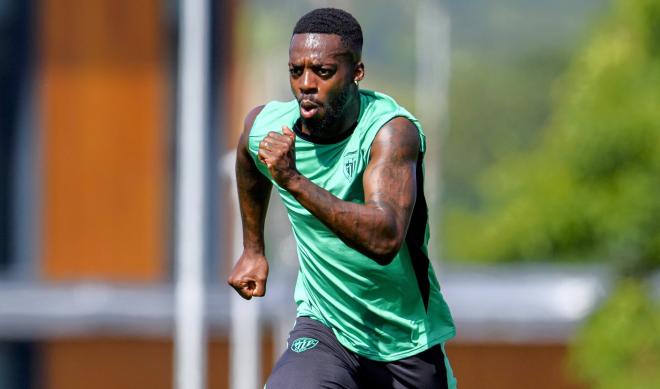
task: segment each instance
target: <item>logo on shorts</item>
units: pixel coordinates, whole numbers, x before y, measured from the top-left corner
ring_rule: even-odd
[[[301,353],[308,350],[314,348],[318,344],[318,340],[313,338],[304,337],[295,339],[291,346],[291,350],[297,353]]]
[[[346,153],[344,157],[344,161],[343,172],[346,178],[350,180],[355,174],[357,167],[357,151],[351,151]]]

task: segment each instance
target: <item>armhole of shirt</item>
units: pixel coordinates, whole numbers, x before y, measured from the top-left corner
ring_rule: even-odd
[[[251,147],[250,147],[253,135],[254,128],[256,127],[260,120],[272,107],[273,102],[268,102],[270,103],[265,104],[262,110],[258,113],[253,122],[247,134],[248,138],[247,146],[249,154],[258,170],[268,178],[270,179],[267,174],[266,175],[261,166],[262,164],[258,157],[258,145],[256,151],[253,151]]]
[[[385,116],[385,119],[380,119],[371,127],[376,129],[366,132],[363,144],[367,145],[365,154],[367,165],[370,160],[371,149],[374,140],[377,135],[384,126],[386,124],[395,118],[402,117],[410,121],[416,127],[420,142],[419,156],[423,156],[426,151],[426,137],[416,119],[411,115],[399,110],[391,115]]]

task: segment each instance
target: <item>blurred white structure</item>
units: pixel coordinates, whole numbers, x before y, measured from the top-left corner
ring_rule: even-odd
[[[425,154],[425,195],[428,203],[430,220],[441,220],[441,212],[442,175],[440,159],[449,120],[449,94],[451,63],[450,16],[442,1],[419,0],[417,4],[415,28],[416,28],[416,60],[415,111],[422,124],[428,140],[427,150]],[[429,247],[431,258],[439,258],[435,253],[441,253],[439,242],[435,241]],[[432,228],[439,229],[441,223],[436,223]]]
[[[209,47],[209,7],[206,0],[182,0],[180,14],[179,77],[178,165],[177,187],[176,272],[175,307],[176,320],[175,331],[175,384],[177,389],[201,389],[205,387],[206,369],[206,338],[204,316],[204,216],[206,207],[205,198],[205,137],[208,105],[207,98]]]
[[[569,341],[578,325],[594,310],[610,288],[611,275],[605,268],[583,267],[555,267],[547,265],[462,269],[458,271],[450,271],[440,275],[440,279],[443,293],[450,306],[457,325],[457,340],[464,342],[489,342],[530,343],[557,342],[561,343]]]
[[[611,289],[612,274],[607,268],[591,267],[556,267],[540,265],[508,268],[486,267],[446,269],[439,276],[443,292],[456,320],[459,341],[490,341],[516,343],[526,342],[568,342],[577,326],[594,310]],[[0,286],[0,338],[44,338],[54,336],[71,336],[91,334],[162,336],[170,335],[175,319],[173,305],[174,291],[172,285],[161,285],[146,287],[127,284],[80,283],[34,285],[19,282],[2,282]],[[250,301],[239,305],[241,310],[253,305],[263,323],[270,327],[282,319],[284,328],[290,328],[295,317],[295,308],[291,291],[295,277],[294,273],[291,279],[280,277],[278,282],[269,284],[268,295],[260,302]],[[205,306],[209,327],[216,331],[230,328],[230,308],[225,304],[235,293],[225,284],[217,284],[206,289]],[[258,336],[253,315],[236,329],[246,335],[241,339],[256,353],[243,360],[249,367],[258,364],[259,342],[249,336]],[[660,300],[660,273],[653,278],[652,289],[656,297]],[[246,358],[247,353],[238,353],[236,357]],[[252,375],[258,370],[241,370]],[[246,317],[242,311],[238,317]]]

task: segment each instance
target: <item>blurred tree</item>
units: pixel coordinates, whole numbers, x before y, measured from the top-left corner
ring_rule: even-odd
[[[448,214],[444,230],[448,258],[492,262],[556,259],[565,261],[606,260],[617,265],[627,274],[643,274],[660,265],[660,152],[660,0],[620,0],[615,3],[613,15],[604,21],[594,38],[577,59],[562,82],[551,119],[537,147],[532,150],[504,157],[480,177],[478,194],[481,206],[477,209],[453,209]]]
[[[579,334],[572,353],[570,362],[579,377],[596,389],[618,389],[622,388],[653,389],[660,387],[660,374],[657,369],[660,364],[660,307],[657,302],[650,299],[648,290],[635,280],[624,280],[600,310],[589,319],[587,324]]]
[[[481,205],[475,183],[480,172],[505,155],[531,147],[550,116],[552,107],[549,92],[555,80],[566,71],[572,56],[580,46],[589,29],[590,23],[584,22],[602,11],[604,0],[586,0],[577,2],[569,0],[503,0],[495,2],[487,0],[444,0],[451,16],[452,67],[450,97],[450,129],[444,142],[442,156],[444,209],[460,206],[471,208]]]
[[[605,261],[615,266],[625,275],[606,303],[584,324],[571,351],[572,366],[575,372],[595,388],[660,388],[660,306],[650,298],[644,279],[660,267],[660,94],[660,0],[616,0],[611,16],[605,19],[594,37],[574,63],[562,82],[551,118],[537,146],[532,150],[503,158],[480,177],[478,195],[479,208],[454,209],[447,217],[445,230],[448,257],[487,262],[530,261],[545,259],[568,261]]]

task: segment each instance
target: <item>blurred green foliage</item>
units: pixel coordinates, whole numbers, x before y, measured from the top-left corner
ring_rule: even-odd
[[[580,379],[596,389],[617,389],[624,388],[647,389],[656,389],[660,387],[660,313],[660,304],[649,297],[649,291],[636,280],[629,279],[622,282],[602,307],[592,315],[580,332],[573,346],[570,364]]]
[[[503,0],[495,2],[488,0],[445,0],[451,18],[451,77],[449,119],[449,130],[442,146],[443,196],[443,209],[459,207],[476,208],[482,204],[476,183],[480,173],[496,161],[511,153],[530,148],[537,141],[539,133],[549,119],[552,109],[551,90],[555,80],[566,71],[571,59],[588,34],[592,19],[602,12],[604,0],[585,0],[577,2],[570,0]]]
[[[624,276],[607,300],[584,324],[570,350],[571,368],[579,377],[597,389],[632,388],[660,388],[660,304],[651,298],[646,287],[646,277],[660,267],[660,0],[618,0],[613,3],[612,12],[605,18],[558,84],[552,105],[548,105],[548,120],[540,134],[515,130],[516,126],[537,123],[544,115],[544,97],[527,100],[533,110],[519,119],[507,117],[507,105],[491,97],[494,107],[466,114],[474,126],[480,123],[479,115],[485,115],[503,127],[514,128],[501,141],[515,146],[500,146],[496,138],[506,131],[472,140],[477,168],[489,159],[498,160],[479,175],[474,192],[463,203],[449,201],[444,227],[445,256],[455,259],[490,263],[550,260],[579,262],[603,261],[615,266]],[[523,85],[511,91],[526,96],[525,85],[542,90],[548,87],[548,73],[560,68],[561,52],[545,63],[538,63],[537,74],[525,72],[542,82],[521,81]],[[520,108],[526,103],[506,94],[500,98]],[[486,74],[476,79],[464,82],[495,84]],[[475,96],[472,100],[480,106],[485,96]],[[467,105],[471,99],[467,94],[458,100]],[[527,151],[509,152],[527,147]]]
[[[574,61],[558,85],[545,127],[531,151],[506,153],[516,147],[509,139],[503,153],[492,153],[497,162],[480,174],[473,197],[459,205],[449,203],[444,227],[446,256],[457,259],[487,262],[503,262],[553,260],[578,262],[589,261],[606,261],[626,275],[607,300],[580,330],[570,352],[572,371],[592,387],[601,389],[636,388],[660,388],[660,305],[649,296],[644,278],[660,267],[660,0],[616,0],[610,15],[602,20],[594,35]],[[471,113],[474,126],[480,123],[478,115],[485,115],[501,126],[525,125],[543,117],[544,102],[529,100],[532,111],[518,119],[506,117],[506,106],[493,98],[494,108]],[[474,139],[476,158],[484,160],[483,151],[498,150],[496,136]],[[546,86],[542,73],[536,82],[523,81],[518,93],[526,86],[543,90]],[[537,72],[559,69],[556,57],[539,67]],[[493,82],[485,77],[465,81],[491,88]],[[528,132],[521,146],[534,144],[535,132]],[[511,102],[511,96],[505,95],[501,99]],[[524,107],[525,101],[512,102]]]
[[[627,273],[641,274],[660,265],[660,112],[660,0],[619,0],[614,5],[613,15],[605,20],[562,80],[550,118],[537,146],[528,151],[506,155],[480,176],[477,193],[478,207],[454,207],[448,211],[444,230],[447,257],[486,262],[551,260],[576,261],[610,261]]]

